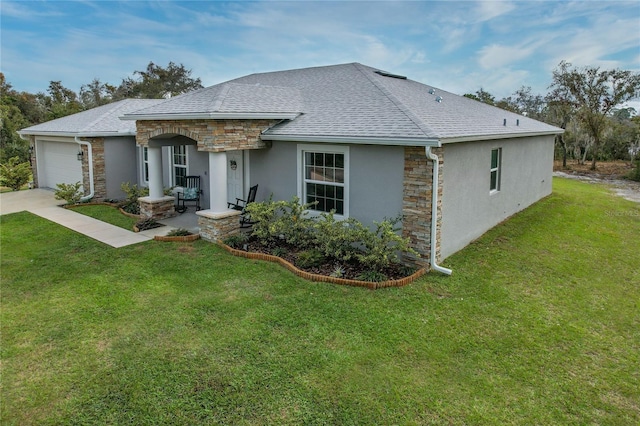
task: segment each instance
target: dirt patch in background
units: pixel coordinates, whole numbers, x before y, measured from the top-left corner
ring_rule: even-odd
[[[603,183],[609,186],[615,194],[628,200],[640,203],[640,183],[623,178],[632,171],[634,167],[632,163],[628,161],[596,162],[596,170],[590,170],[591,163],[587,162],[582,165],[578,164],[577,160],[567,160],[567,168],[562,168],[562,161],[554,161],[554,176],[562,177],[579,180],[592,183]]]
[[[567,160],[567,168],[562,168],[562,160],[559,161],[554,161],[554,171],[561,172],[568,174],[576,174],[590,176],[601,179],[622,179],[634,169],[634,165],[629,161],[596,162],[596,170],[590,170],[591,164],[589,160],[582,165],[576,160]]]

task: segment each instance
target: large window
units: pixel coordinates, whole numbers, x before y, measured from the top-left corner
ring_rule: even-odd
[[[501,166],[501,162],[502,152],[501,148],[496,148],[491,151],[491,158],[490,181],[490,192],[496,192],[500,190]]]
[[[348,216],[348,148],[336,146],[306,145],[298,145],[300,179],[298,187],[301,199],[306,203],[317,203],[310,209],[321,212],[329,212],[333,210],[337,216]]]
[[[186,145],[181,145],[172,147],[173,167],[173,186],[186,186],[187,166],[187,154]]]

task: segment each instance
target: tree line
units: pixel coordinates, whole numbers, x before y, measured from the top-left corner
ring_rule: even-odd
[[[6,80],[4,74],[0,72],[0,164],[7,163],[10,158],[18,157],[20,162],[27,162],[29,157],[27,141],[20,138],[16,131],[24,128],[124,99],[129,98],[158,99],[168,98],[203,87],[200,78],[191,78],[192,71],[179,64],[171,62],[165,68],[150,61],[145,70],[133,72],[133,76],[128,76],[122,79],[119,85],[105,83],[96,78],[89,83],[82,85],[78,93],[64,86],[61,81],[51,81],[45,94],[41,92],[34,94],[25,91],[17,92]]]
[[[563,60],[552,72],[552,81],[546,94],[533,93],[531,87],[523,86],[510,96],[499,100],[481,88],[474,94],[463,94],[466,97],[560,127],[566,132],[556,137],[557,156],[562,158],[565,168],[567,158],[575,158],[582,162],[590,160],[595,170],[597,160],[633,160],[640,157],[640,116],[634,108],[620,107],[625,103],[640,96],[640,74],[624,70],[606,70],[591,66],[578,68]],[[82,85],[79,94],[65,87],[61,81],[51,81],[46,93],[16,92],[0,72],[0,111],[2,120],[0,130],[0,164],[16,156],[22,161],[28,161],[28,144],[15,133],[19,129],[127,98],[163,99],[203,87],[200,78],[191,78],[191,72],[182,65],[170,62],[166,68],[150,62],[144,71],[133,71],[133,76],[124,77],[118,86],[102,82],[97,78],[87,84]]]

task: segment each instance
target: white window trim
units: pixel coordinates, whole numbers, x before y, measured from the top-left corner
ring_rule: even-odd
[[[494,151],[497,151],[498,155],[497,162],[497,167],[490,167],[490,178],[493,173],[496,172],[496,188],[491,188],[491,178],[490,181],[490,194],[494,194],[500,192],[501,184],[501,172],[502,166],[501,168],[502,158],[502,147],[496,148],[491,149],[490,161],[492,160]]]
[[[142,148],[141,146],[141,153],[142,167],[141,171],[142,177],[141,175],[141,180],[147,187],[148,185],[148,148],[147,146],[143,146]],[[146,157],[145,155],[146,152]]]
[[[349,194],[350,190],[349,175],[350,164],[349,157],[349,147],[341,145],[309,144],[297,144],[297,195],[302,203],[306,201],[304,170],[304,153],[308,151],[343,154],[344,158],[344,178],[343,187],[344,201],[343,215],[335,214],[335,219],[345,219],[349,217]],[[310,210],[310,215],[319,215],[324,212],[314,210]]]
[[[176,167],[185,169],[185,176],[189,176],[189,171],[188,166],[189,162],[188,145],[177,145],[171,147],[170,153],[171,157],[171,186],[178,186],[176,180],[176,175],[175,173]],[[183,146],[185,150],[185,164],[183,165],[175,163],[175,149],[180,146]]]

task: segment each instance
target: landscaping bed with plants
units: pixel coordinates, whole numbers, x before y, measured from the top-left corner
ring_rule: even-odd
[[[290,201],[269,201],[249,204],[246,209],[254,224],[250,233],[243,233],[229,237],[223,242],[229,247],[251,253],[258,253],[281,258],[297,269],[313,274],[341,279],[369,282],[379,282],[403,279],[415,273],[417,269],[402,262],[402,257],[408,255],[415,258],[420,256],[409,245],[409,239],[400,237],[397,226],[401,218],[387,219],[377,223],[371,228],[352,218],[337,220],[332,212],[313,217],[309,210],[310,204],[300,204],[299,199],[295,197]]]

